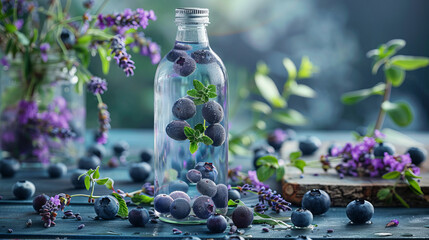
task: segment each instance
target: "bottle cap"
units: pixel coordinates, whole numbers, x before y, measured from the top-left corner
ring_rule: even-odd
[[[175,22],[178,23],[184,23],[199,24],[203,23],[204,24],[208,24],[209,22],[209,9],[205,8],[177,8],[175,11]]]

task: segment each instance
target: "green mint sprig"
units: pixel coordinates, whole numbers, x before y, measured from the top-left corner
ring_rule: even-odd
[[[257,172],[257,176],[260,181],[265,181],[269,179],[272,175],[276,174],[276,180],[281,182],[286,172],[286,166],[291,166],[299,169],[303,174],[305,165],[306,167],[306,162],[300,158],[302,153],[299,151],[296,152],[292,152],[289,156],[290,164],[284,165],[280,165],[278,159],[274,156],[269,155],[259,158],[256,163],[258,167]]]
[[[198,149],[198,145],[200,142],[206,144],[204,145],[209,145],[213,144],[213,140],[209,137],[204,134],[206,127],[202,124],[197,124],[193,129],[189,127],[184,127],[184,132],[186,136],[189,140],[190,141],[190,145],[189,149],[192,154],[196,152]]]
[[[217,97],[216,90],[216,86],[214,85],[210,85],[206,86],[202,83],[199,81],[195,79],[193,82],[194,89],[188,90],[187,93],[190,97],[193,97],[193,100],[196,105],[200,105],[205,103],[208,102],[210,98],[214,98]]]

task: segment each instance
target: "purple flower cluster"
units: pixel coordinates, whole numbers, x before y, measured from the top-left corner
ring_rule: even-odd
[[[49,43],[42,43],[40,46],[41,57],[43,62],[47,62],[48,61],[48,57],[47,53],[50,49],[50,47]]]
[[[145,11],[144,9],[138,8],[135,12],[130,9],[125,9],[123,13],[102,15],[102,14],[98,15],[96,25],[101,29],[113,27],[115,28],[118,34],[124,34],[127,30],[132,29],[137,29],[141,26],[144,30],[148,25],[150,20],[155,21],[156,17],[153,10]]]
[[[95,95],[98,94],[103,94],[106,90],[107,92],[107,84],[106,80],[102,79],[98,77],[93,76],[88,83],[87,86],[88,91]]]
[[[154,185],[148,182],[144,184],[143,184],[142,188],[142,192],[150,196],[154,196]]]
[[[418,176],[420,172],[420,169],[411,163],[411,159],[409,154],[399,155],[390,155],[386,152],[383,158],[375,158],[373,152],[374,147],[376,143],[376,139],[369,137],[365,137],[362,142],[357,143],[354,145],[348,142],[343,148],[334,147],[332,150],[330,155],[325,155],[321,156],[321,161],[323,169],[326,171],[331,167],[331,158],[340,158],[341,161],[335,168],[342,179],[345,175],[357,177],[380,177],[389,172],[396,171],[401,172],[409,168]],[[379,137],[384,137],[380,134],[377,134],[377,141]]]
[[[259,213],[263,213],[270,208],[274,211],[278,213],[284,211],[288,211],[292,210],[290,206],[292,204],[283,199],[282,196],[275,191],[271,190],[269,187],[255,188],[254,186],[247,184],[237,188],[242,192],[246,191],[250,191],[258,194],[258,198],[259,202],[255,205],[254,210]]]
[[[97,134],[96,139],[97,143],[102,144],[103,144],[107,143],[108,135],[108,131],[110,128],[110,114],[107,109],[107,105],[103,103],[101,103],[98,105],[99,113],[99,130]]]
[[[48,202],[44,205],[41,207],[43,208],[38,211],[40,212],[40,216],[42,216],[42,220],[44,223],[44,228],[48,228],[57,224],[53,221],[55,221],[57,216],[57,211],[60,210],[61,204],[59,197],[59,195],[55,195],[55,197],[51,197]]]
[[[134,42],[129,45],[131,49],[132,48],[136,47],[139,49],[139,53],[144,56],[148,56],[151,60],[152,65],[153,64],[158,64],[161,59],[161,55],[160,46],[149,38],[145,37],[144,33],[142,32],[138,32],[140,33],[135,33],[132,35],[134,39]]]
[[[135,63],[131,59],[131,55],[127,53],[125,46],[124,39],[119,34],[111,39],[111,47],[110,45],[111,52],[114,56],[114,58],[116,61],[119,67],[123,69],[123,70],[127,76],[134,75]]]

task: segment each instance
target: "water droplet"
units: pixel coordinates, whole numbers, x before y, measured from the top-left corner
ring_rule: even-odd
[[[375,236],[385,237],[388,236],[392,236],[392,233],[374,233]]]

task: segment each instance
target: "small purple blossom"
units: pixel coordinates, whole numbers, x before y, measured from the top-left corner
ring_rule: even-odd
[[[148,182],[146,183],[142,186],[142,192],[150,196],[154,196],[154,185],[152,185],[152,184]]]
[[[152,65],[153,64],[157,64],[161,59],[160,50],[160,46],[149,38],[145,37],[144,33],[142,32],[138,32],[140,33],[135,33],[132,35],[134,39],[134,42],[129,45],[131,49],[132,48],[136,47],[138,48],[141,55],[150,57]]]
[[[399,221],[396,219],[395,219],[391,220],[391,221],[387,223],[385,227],[387,228],[388,227],[395,227],[399,225]]]
[[[10,64],[6,56],[3,56],[0,60],[0,64],[2,64],[6,70],[7,69],[10,67]]]
[[[123,13],[102,15],[102,14],[98,15],[96,25],[101,29],[115,27],[118,34],[124,34],[127,30],[132,29],[137,29],[141,27],[144,29],[148,26],[150,20],[155,21],[156,19],[155,13],[151,9],[150,11],[146,11],[138,7],[135,12],[130,9],[125,9]]]
[[[382,132],[377,129],[374,131],[374,134],[375,138],[385,138],[386,136],[386,135],[382,133]]]
[[[41,213],[38,215],[42,216],[42,220],[44,223],[44,227],[47,228],[51,227],[56,225],[54,221],[55,221],[57,216],[57,212],[60,208],[61,207],[61,203],[59,197],[59,195],[55,195],[55,197],[51,197],[48,202],[44,205],[42,207],[39,211]]]
[[[18,31],[19,30],[22,28],[22,27],[24,23],[24,20],[23,19],[19,19],[15,21],[14,24]]]
[[[103,94],[106,90],[107,92],[107,84],[106,80],[102,79],[98,77],[93,76],[88,83],[87,86],[88,91],[95,95],[98,94]]]
[[[50,47],[49,43],[42,43],[40,46],[41,57],[43,62],[47,62],[48,61],[48,57],[47,53],[50,49]]]
[[[37,116],[38,111],[38,107],[36,103],[37,102],[31,101],[22,100],[19,102],[18,109],[18,122],[21,124],[27,124],[30,120],[34,120]]]
[[[284,200],[282,196],[275,191],[271,190],[268,186],[267,188],[263,187],[259,189],[254,187],[254,186],[247,184],[244,185],[240,187],[240,185],[238,188],[241,192],[250,191],[258,194],[258,198],[259,202],[255,205],[254,209],[256,212],[263,213],[270,208],[274,211],[278,213],[284,211],[288,211],[292,210],[290,206],[292,204]]]
[[[134,70],[135,68],[134,61],[131,60],[131,55],[127,53],[123,37],[119,35],[117,35],[111,39],[111,47],[110,45],[111,52],[114,56],[114,58],[116,61],[119,67],[122,68],[125,73],[127,77],[131,75],[131,76],[134,75]]]
[[[269,188],[269,186],[259,181],[259,179],[258,179],[256,171],[252,170],[254,171],[248,171],[248,175],[250,182],[250,184],[254,186],[256,189]]]

